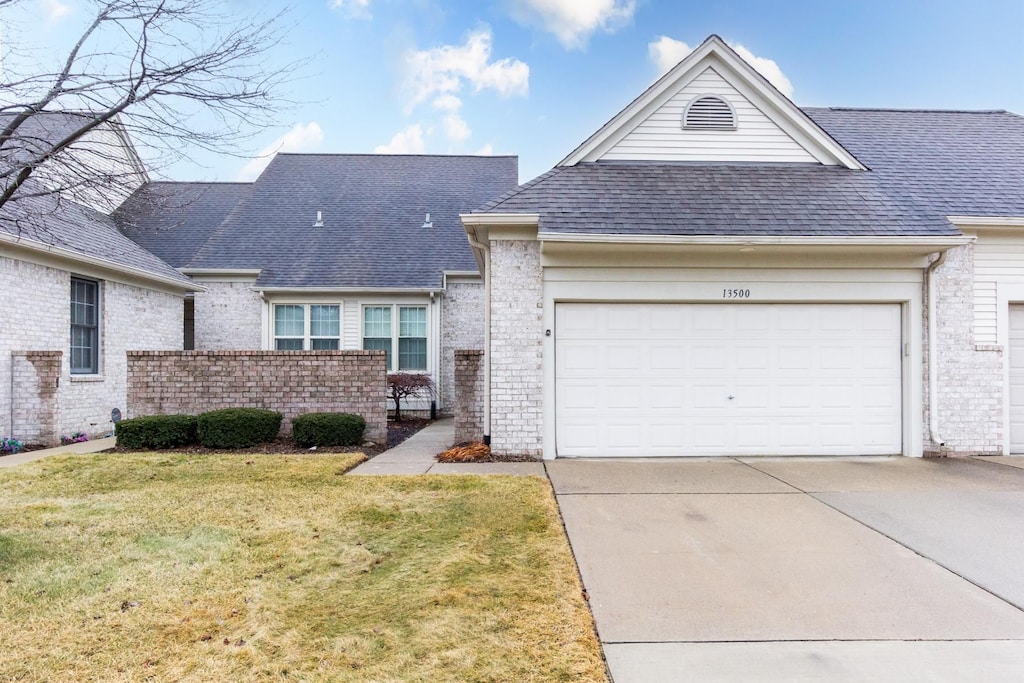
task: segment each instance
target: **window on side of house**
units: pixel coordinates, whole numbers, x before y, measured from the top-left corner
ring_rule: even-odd
[[[399,353],[398,364],[399,370],[418,371],[425,371],[427,367],[427,336],[426,307],[420,307],[400,306],[399,311],[399,336],[398,343]]]
[[[70,304],[70,332],[71,336],[70,355],[70,370],[72,374],[99,374],[99,348],[100,342],[99,333],[100,303],[99,282],[73,277],[71,281]]]
[[[386,352],[386,367],[392,370],[392,306],[364,306],[363,311],[363,350],[382,350]]]
[[[310,305],[309,309],[310,327],[309,337],[311,350],[338,350],[340,339],[340,308],[336,305]]]
[[[340,348],[340,309],[339,305],[297,304],[275,304],[274,309],[274,349],[279,350],[336,350]]]
[[[387,356],[386,364],[389,371],[427,371],[427,307],[420,306],[366,305],[363,309],[363,349],[368,350],[384,350]]]

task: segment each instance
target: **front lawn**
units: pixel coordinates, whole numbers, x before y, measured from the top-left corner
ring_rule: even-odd
[[[50,458],[0,472],[0,677],[5,681],[100,680],[606,681],[599,648],[549,485],[540,479],[507,477],[342,477],[362,456],[114,454]]]

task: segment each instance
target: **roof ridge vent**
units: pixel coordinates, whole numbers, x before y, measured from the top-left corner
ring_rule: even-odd
[[[433,224],[430,217],[430,213],[429,212],[425,214],[424,222],[421,227],[424,228],[432,228]]]
[[[729,102],[719,95],[698,95],[688,104],[684,112],[682,126],[686,129],[719,130],[735,130],[737,126],[735,111]]]

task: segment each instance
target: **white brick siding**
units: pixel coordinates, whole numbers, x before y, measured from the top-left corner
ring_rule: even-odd
[[[259,294],[253,290],[253,282],[235,282],[199,281],[208,291],[195,293],[195,350],[258,350],[263,348],[262,337],[262,319],[263,303]]]
[[[475,282],[449,282],[444,295],[441,324],[441,359],[440,363],[441,397],[442,414],[452,416],[455,404],[454,393],[454,351],[459,350],[484,350],[484,286],[481,280]]]
[[[70,327],[70,284],[71,272],[0,256],[0,289],[4,294],[4,324],[0,327],[0,434],[7,435],[11,427],[11,351],[57,350],[63,353],[57,401],[57,432],[66,435],[79,430],[93,435],[109,431],[110,410],[117,407],[126,412],[126,350],[181,350],[183,340],[183,296],[101,279],[100,375],[71,377],[69,362]]]
[[[540,243],[536,241],[500,240],[492,242],[490,255],[491,281],[491,449],[496,454],[542,455],[543,409],[543,280],[540,259]]]
[[[1001,454],[1003,446],[1003,349],[993,345],[976,345],[974,338],[975,308],[975,292],[973,258],[974,245],[970,244],[949,250],[945,263],[935,272],[937,316],[939,431],[946,444],[945,452],[959,454]],[[930,441],[928,428],[931,398],[928,394],[928,377],[931,370],[928,366],[927,305],[925,309],[924,370],[924,437],[927,451],[937,452],[937,444]]]

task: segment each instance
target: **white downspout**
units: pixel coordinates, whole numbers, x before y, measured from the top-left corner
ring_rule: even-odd
[[[490,446],[491,426],[491,360],[491,285],[490,246],[479,241],[475,227],[469,235],[469,241],[471,246],[480,250],[483,254],[485,297],[484,316],[484,395],[483,400],[484,422],[484,428],[483,443]]]
[[[934,275],[936,270],[945,262],[948,252],[943,250],[927,269],[928,307],[929,375],[929,434],[932,441],[939,447],[945,446],[945,440],[940,436],[939,427],[938,377],[938,368],[937,359],[938,355],[937,332],[937,308]]]

